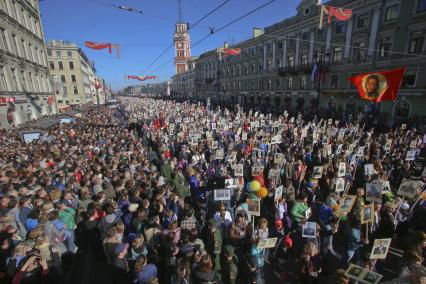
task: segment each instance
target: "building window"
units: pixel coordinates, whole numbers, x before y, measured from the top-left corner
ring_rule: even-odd
[[[281,79],[277,79],[276,82],[276,89],[279,90],[281,89]]]
[[[347,23],[343,22],[339,21],[341,22],[336,22],[336,34],[341,34],[346,32],[346,24]]]
[[[75,75],[71,75],[71,80],[72,82],[76,82],[76,76]]]
[[[263,69],[263,64],[261,59],[259,62],[259,73],[262,73]]]
[[[22,86],[24,92],[26,92],[28,87],[26,82],[25,75],[24,71],[22,70],[21,70]]]
[[[295,57],[291,56],[289,57],[288,58],[288,63],[289,67],[294,67],[295,61],[294,63],[294,58]]]
[[[301,65],[307,65],[308,63],[308,55],[306,54],[302,54],[301,57]]]
[[[385,13],[385,22],[393,20],[398,18],[399,8],[399,4],[395,4],[397,5],[393,5],[386,8]]]
[[[56,51],[56,55],[57,57],[61,57],[61,51]]]
[[[270,90],[271,88],[271,80],[267,80],[266,87],[267,90]]]
[[[51,70],[54,70],[55,68],[54,62],[53,61],[49,61],[49,66]]]
[[[300,89],[306,89],[306,78],[305,76],[301,76],[300,79]]]
[[[284,41],[280,40],[278,42],[278,49],[282,49],[283,47],[283,42]]]
[[[415,87],[418,70],[417,68],[407,68],[404,74],[402,85],[403,88],[411,88]]]
[[[277,58],[276,61],[276,65],[279,69],[280,68],[282,67],[282,63],[280,58]]]
[[[248,66],[246,65],[245,64],[244,69],[245,75],[248,75],[249,73]]]
[[[47,51],[47,55],[50,57],[52,57],[52,52],[49,48]]]
[[[255,73],[255,65],[256,64],[252,63],[251,68],[251,74],[254,75]]]
[[[272,61],[270,60],[267,61],[267,66],[266,67],[268,71],[271,70],[272,65]]]
[[[19,91],[18,85],[17,83],[18,81],[16,75],[16,70],[13,68],[9,69],[11,70],[12,82],[12,90],[15,91]]]
[[[292,89],[293,87],[293,79],[294,78],[290,77],[288,79],[288,89]]]
[[[305,15],[309,15],[310,11],[309,7],[308,9],[307,7],[304,11],[304,15],[307,16]]]
[[[2,66],[0,66],[0,90],[5,91],[9,90],[8,89],[8,86],[4,70],[4,67]]]
[[[379,53],[379,57],[382,58],[388,57],[390,56],[390,52],[392,47],[392,38],[390,37],[385,37],[387,38],[382,38],[380,42]]]
[[[269,43],[267,45],[267,52],[271,52],[272,50],[272,45],[273,44]]]
[[[67,91],[67,87],[63,86],[62,89],[63,93],[62,91],[63,97],[66,97],[68,93]]]
[[[67,82],[66,81],[65,75],[60,75],[61,79],[61,82],[63,83]]]
[[[252,48],[251,51],[252,58],[253,57],[255,56],[255,48]]]
[[[9,51],[9,48],[7,40],[6,31],[5,29],[0,27],[1,41],[2,41],[1,44],[2,44],[1,48],[6,51]]]
[[[63,70],[64,69],[62,61],[58,61],[58,65],[60,70]]]
[[[332,89],[336,89],[338,88],[338,84],[339,76],[340,75],[335,74],[331,75],[330,80],[330,88]]]
[[[67,55],[68,57],[72,57],[72,52],[71,51],[67,51]]]
[[[357,27],[358,28],[363,28],[368,26],[369,22],[369,15],[367,14],[362,15],[358,16]]]
[[[419,13],[425,11],[426,11],[426,0],[418,0],[417,7],[417,11],[416,9],[417,13]]]
[[[343,50],[343,48],[341,47],[337,47],[335,48],[334,49],[333,58],[333,62],[337,63],[342,62]]]
[[[364,42],[360,42],[358,43],[354,43],[353,54],[353,59],[355,62],[360,61],[365,58],[365,48],[364,50],[365,45]]]
[[[78,87],[77,86],[73,86],[73,90],[74,94],[78,94]]]
[[[417,32],[413,32],[411,35],[410,43],[409,48],[409,53],[421,53],[423,49],[424,41],[424,36],[423,31],[419,31]]]
[[[73,61],[69,61],[69,67],[72,71],[74,68],[74,66]]]
[[[308,40],[309,38],[309,32],[304,32],[302,35],[302,39],[304,40]]]

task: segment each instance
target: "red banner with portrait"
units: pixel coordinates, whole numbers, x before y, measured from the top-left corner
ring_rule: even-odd
[[[373,102],[390,101],[395,101],[397,97],[406,68],[402,67],[394,70],[382,71],[365,73],[352,77],[348,78],[353,84],[357,86],[359,94],[362,99],[368,100]]]

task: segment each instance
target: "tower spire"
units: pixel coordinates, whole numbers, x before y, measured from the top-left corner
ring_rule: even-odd
[[[182,18],[182,16],[181,1],[182,0],[178,0],[178,23],[182,23],[183,19]]]

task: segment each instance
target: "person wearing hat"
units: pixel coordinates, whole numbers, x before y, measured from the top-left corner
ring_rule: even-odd
[[[236,282],[236,278],[238,274],[238,259],[235,254],[235,249],[234,247],[230,245],[225,245],[224,250],[221,267],[222,269],[222,280],[224,284],[235,284]]]
[[[214,266],[216,271],[220,271],[221,268],[220,263],[220,257],[222,249],[222,237],[220,232],[221,231],[217,229],[217,224],[214,218],[208,220],[207,225],[204,229],[203,234],[203,239],[205,242],[205,247],[207,252],[211,255],[214,260]]]
[[[244,283],[253,284],[263,284],[264,282],[260,269],[258,267],[257,261],[256,257],[252,255],[248,255],[246,259],[246,268],[242,277],[243,279],[247,279],[247,282]]]
[[[124,244],[119,244],[115,246],[114,252],[114,256],[113,265],[118,268],[127,272],[129,271],[129,266],[126,257],[129,245],[130,244],[126,243]]]
[[[177,172],[174,177],[172,182],[173,186],[176,191],[177,195],[182,199],[186,199],[184,198],[191,195],[189,184],[186,181],[181,168],[177,168]]]

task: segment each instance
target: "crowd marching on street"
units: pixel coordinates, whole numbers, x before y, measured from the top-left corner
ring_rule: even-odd
[[[22,142],[19,129],[2,130],[0,140],[0,283],[110,283],[169,284],[368,283],[426,283],[424,260],[426,244],[426,169],[426,124],[424,119],[397,121],[376,113],[337,112],[314,113],[300,105],[288,106],[279,113],[263,113],[257,110],[243,110],[238,105],[229,108],[196,102],[122,96],[117,107],[99,106],[84,107],[74,121],[57,125],[43,131],[39,138],[29,143]]]

